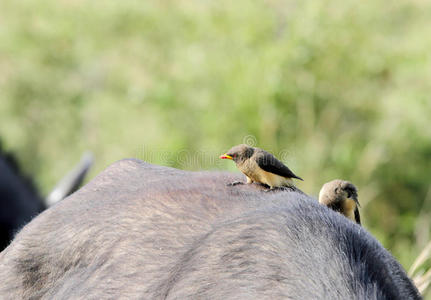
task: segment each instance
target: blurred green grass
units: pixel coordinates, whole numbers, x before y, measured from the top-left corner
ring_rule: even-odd
[[[0,137],[8,150],[15,151],[26,170],[36,178],[38,186],[45,193],[77,162],[82,152],[88,149],[95,153],[96,162],[92,177],[118,158],[137,157],[155,163],[186,169],[235,169],[233,165],[216,159],[218,155],[252,135],[258,146],[282,155],[286,163],[306,181],[297,185],[308,193],[316,196],[322,184],[334,178],[349,179],[358,186],[364,224],[407,268],[430,239],[431,219],[431,98],[431,2],[415,0],[361,2],[355,1],[191,1],[138,1],[2,0],[0,4]]]

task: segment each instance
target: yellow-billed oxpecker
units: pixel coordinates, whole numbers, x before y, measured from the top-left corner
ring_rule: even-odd
[[[271,154],[261,149],[242,144],[233,147],[226,153],[220,156],[221,159],[230,159],[234,161],[241,172],[245,174],[247,178],[247,183],[251,183],[255,182],[267,185],[272,189],[277,187],[290,187],[294,186],[292,178],[303,180],[303,179],[297,176],[286,166]],[[231,185],[239,184],[241,182],[236,182]]]
[[[347,181],[337,179],[324,184],[321,189],[319,195],[319,203],[320,203],[340,213],[359,224],[361,224],[359,211],[358,207],[360,206],[359,204],[357,190],[355,186],[351,183]]]

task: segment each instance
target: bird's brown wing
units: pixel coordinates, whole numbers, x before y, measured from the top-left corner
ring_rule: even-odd
[[[271,154],[265,151],[262,150],[257,153],[255,158],[258,165],[261,168],[265,171],[278,175],[289,178],[296,178],[302,180],[304,180],[303,179],[297,176],[286,166]]]

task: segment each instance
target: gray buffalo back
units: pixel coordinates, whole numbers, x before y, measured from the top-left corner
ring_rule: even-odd
[[[137,160],[123,160],[112,165],[79,191],[44,212],[23,228],[9,247],[0,254],[0,298],[5,299],[289,299],[420,299],[417,291],[399,264],[367,231],[340,215],[318,204],[316,200],[298,191],[264,192],[259,185],[226,186],[230,182],[244,179],[238,174],[215,172],[189,172],[147,164]]]

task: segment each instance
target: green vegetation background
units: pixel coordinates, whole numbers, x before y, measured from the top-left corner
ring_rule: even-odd
[[[136,157],[154,163],[192,170],[209,169],[225,169],[236,171],[232,163],[216,159],[227,149],[246,140],[279,155],[304,180],[297,185],[307,193],[316,196],[322,184],[335,178],[349,179],[358,186],[364,225],[408,268],[430,238],[431,220],[431,2],[422,0],[332,1],[205,1],[197,0],[171,1],[1,0],[0,5],[0,137],[6,149],[16,152],[27,173],[32,174],[45,195],[77,161],[86,149],[95,153],[96,163],[91,178],[112,162],[127,157]]]

